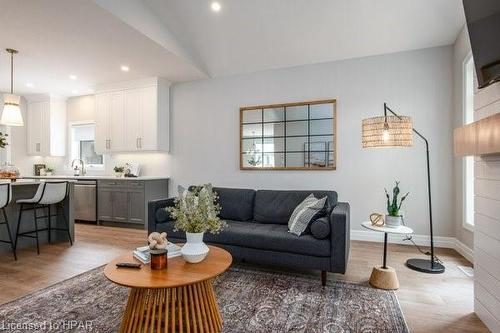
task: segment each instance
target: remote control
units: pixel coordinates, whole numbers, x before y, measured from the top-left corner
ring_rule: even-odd
[[[115,265],[119,268],[133,268],[137,269],[141,268],[141,264],[137,263],[121,262],[123,263],[118,263]]]

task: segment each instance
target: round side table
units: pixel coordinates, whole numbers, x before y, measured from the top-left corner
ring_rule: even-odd
[[[140,269],[116,268],[116,262],[138,262],[131,253],[116,258],[105,267],[104,272],[105,276],[113,282],[131,289],[119,332],[123,333],[148,332],[160,332],[164,333],[177,332],[193,332],[216,333],[220,332],[222,328],[222,320],[212,284],[214,278],[228,269],[232,262],[232,256],[226,250],[213,246],[209,246],[210,250],[206,258],[201,263],[193,264],[185,262],[182,257],[168,258],[168,268],[163,270],[151,270],[149,264],[142,265]]]
[[[390,290],[394,290],[399,288],[399,283],[395,269],[391,267],[386,265],[387,259],[387,246],[388,234],[412,234],[413,230],[406,226],[393,227],[381,226],[374,226],[370,221],[366,221],[361,223],[362,226],[368,229],[375,231],[384,233],[384,243],[383,262],[382,266],[377,266],[373,268],[369,282],[372,286],[376,288]]]

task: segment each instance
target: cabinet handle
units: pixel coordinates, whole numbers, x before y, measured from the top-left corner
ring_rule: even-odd
[[[140,138],[136,138],[136,148],[138,148],[139,150],[140,146],[139,142]]]
[[[109,141],[110,140],[106,139],[105,144],[106,149],[109,149]]]
[[[40,152],[40,145],[41,147],[40,143],[36,143],[36,149],[35,147],[36,152]]]
[[[139,138],[139,148],[143,149],[142,148],[142,138],[143,137]]]

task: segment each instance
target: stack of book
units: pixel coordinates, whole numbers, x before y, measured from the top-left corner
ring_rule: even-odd
[[[149,246],[142,246],[144,247],[139,247],[134,250],[133,252],[133,256],[140,261],[145,264],[148,264],[150,261],[150,251]],[[173,243],[168,242],[167,249],[168,253],[167,254],[168,258],[171,258],[176,257],[181,255],[181,247]]]

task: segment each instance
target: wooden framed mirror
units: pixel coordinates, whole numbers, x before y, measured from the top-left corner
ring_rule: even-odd
[[[336,170],[336,99],[305,102],[245,107],[240,108],[240,170]]]

